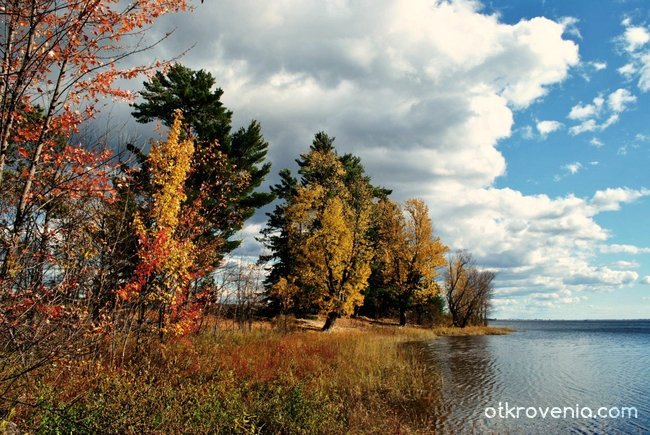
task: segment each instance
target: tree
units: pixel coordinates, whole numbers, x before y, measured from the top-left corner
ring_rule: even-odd
[[[326,322],[322,330],[327,331],[332,327],[339,316],[352,314],[354,308],[364,303],[362,291],[367,287],[367,280],[370,274],[370,254],[366,236],[369,220],[371,202],[361,209],[355,210],[345,200],[338,196],[327,197],[327,192],[319,185],[301,188],[288,213],[292,233],[290,241],[297,258],[297,273],[303,283],[315,289],[316,303],[326,315]]]
[[[349,174],[332,145],[333,140],[323,133],[317,133],[309,153],[302,155],[299,161],[301,180],[294,196],[289,199],[284,215],[284,229],[287,235],[288,251],[294,266],[294,273],[301,291],[301,296],[317,306],[327,317],[323,330],[329,330],[339,316],[352,314],[355,308],[362,304],[369,274],[371,253],[368,236],[371,212],[374,205],[374,190],[359,164],[359,169],[356,174]]]
[[[11,408],[21,393],[18,383],[27,374],[56,360],[65,363],[92,350],[105,325],[90,321],[93,304],[109,293],[104,284],[106,256],[114,252],[104,230],[109,215],[105,210],[115,202],[114,162],[119,156],[91,142],[73,140],[82,122],[94,117],[104,98],[129,99],[131,94],[118,86],[119,82],[164,67],[163,61],[145,65],[123,62],[130,56],[152,47],[143,44],[145,30],[163,14],[187,9],[186,0],[140,0],[128,3],[111,0],[2,0],[0,4],[2,28],[0,35],[0,325],[0,397]]]
[[[184,328],[189,325],[180,314],[180,309],[187,300],[189,286],[195,266],[196,247],[181,226],[181,210],[185,197],[185,182],[190,171],[194,145],[190,138],[181,139],[182,115],[179,111],[170,129],[168,139],[164,142],[154,144],[148,158],[153,194],[146,216],[135,215],[134,228],[139,240],[138,256],[139,260],[132,281],[118,290],[117,295],[124,301],[135,300],[141,309],[139,322],[143,323],[146,310],[150,307],[158,307],[158,330],[161,338],[167,330],[179,335],[185,332]],[[185,210],[184,216],[190,215],[189,210]],[[185,221],[185,226],[192,223]]]
[[[138,34],[162,14],[187,9],[186,0],[141,0],[127,7],[110,0],[3,0],[2,5],[3,32],[0,36],[0,46],[3,52],[0,86],[0,186],[4,191],[7,176],[11,176],[17,194],[15,203],[11,203],[9,238],[3,244],[4,257],[0,280],[6,281],[9,268],[7,263],[14,260],[24,237],[23,233],[35,209],[33,191],[43,163],[61,135],[66,138],[76,131],[82,121],[93,117],[101,97],[130,98],[130,93],[114,86],[118,80],[131,78],[162,65],[127,67],[121,68],[119,62],[131,55],[149,48],[140,44]],[[26,141],[32,144],[29,148],[22,146]],[[41,112],[40,116],[30,116],[35,112]],[[19,172],[15,171],[18,166],[24,168]]]
[[[493,281],[496,275],[493,271],[479,271],[475,265],[472,257],[469,253],[462,251],[449,258],[445,279],[445,295],[448,308],[452,317],[453,325],[462,328],[469,325],[487,325],[487,317],[493,290]]]
[[[138,122],[145,123],[158,119],[166,125],[171,125],[175,111],[180,110],[195,139],[197,151],[192,165],[194,169],[187,180],[187,201],[191,201],[203,191],[210,191],[202,200],[203,213],[207,223],[201,238],[214,238],[226,241],[218,247],[220,255],[215,258],[215,267],[224,255],[242,242],[230,239],[242,228],[244,222],[259,208],[271,202],[274,197],[273,193],[256,192],[270,170],[271,163],[265,162],[268,146],[261,133],[261,125],[255,121],[231,133],[232,113],[219,101],[224,92],[219,88],[213,89],[216,82],[211,74],[203,70],[195,71],[176,63],[165,73],[158,71],[150,81],[144,83],[144,90],[140,93],[144,101],[134,105],[133,115]]]
[[[287,168],[280,172],[281,181],[270,188],[280,201],[271,213],[267,213],[268,219],[266,226],[262,231],[261,240],[270,253],[259,258],[262,263],[270,263],[269,270],[265,283],[271,308],[278,312],[279,302],[270,289],[282,278],[292,277],[300,290],[296,295],[293,307],[298,311],[307,311],[314,306],[319,310],[317,291],[303,281],[296,268],[299,261],[297,252],[292,248],[297,242],[291,240],[291,224],[287,211],[295,201],[301,188],[309,188],[318,185],[324,190],[324,198],[340,197],[346,207],[350,207],[356,214],[365,213],[369,204],[390,194],[389,190],[372,185],[359,158],[350,154],[339,156],[334,147],[334,139],[323,132],[317,132],[308,152],[303,154],[297,159],[299,179],[295,178]],[[323,213],[325,202],[313,205],[317,208],[313,213]],[[320,216],[313,221],[314,228],[319,228],[320,222]],[[364,237],[369,235],[369,227]]]
[[[421,199],[410,199],[405,202],[403,209],[397,204],[388,200],[380,202],[378,206],[378,225],[377,230],[379,266],[385,284],[395,295],[398,304],[400,323],[401,327],[406,324],[406,311],[416,300],[423,303],[437,295],[440,288],[435,280],[438,275],[438,269],[445,264],[444,253],[448,250],[438,237],[434,237],[432,224],[427,207]]]
[[[264,243],[270,254],[260,256],[260,263],[272,263],[267,274],[265,281],[265,286],[268,290],[282,279],[294,275],[295,264],[289,244],[289,231],[286,218],[286,212],[288,204],[297,193],[298,182],[288,169],[284,169],[279,172],[280,182],[271,187],[271,191],[281,202],[275,206],[272,212],[267,213],[268,220],[266,226],[261,232],[261,236],[260,240]],[[271,293],[270,298],[271,303],[278,299]]]
[[[286,278],[282,275],[271,288],[271,295],[279,301],[280,305],[280,312],[284,317],[284,329],[287,330],[287,316],[294,303],[294,298],[300,289],[295,283],[295,277],[291,276]]]

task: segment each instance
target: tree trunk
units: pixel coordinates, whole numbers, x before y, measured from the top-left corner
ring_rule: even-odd
[[[327,316],[326,321],[322,329],[323,332],[329,331],[334,325],[335,322],[338,317],[338,312],[334,311],[327,313]]]
[[[405,304],[400,304],[399,311],[400,309],[400,315],[399,317],[400,321],[399,325],[401,326],[405,326],[407,322],[406,312],[406,308]]]

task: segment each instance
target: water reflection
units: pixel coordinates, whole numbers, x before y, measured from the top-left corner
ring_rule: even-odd
[[[442,417],[436,422],[435,430],[439,430],[449,427],[462,427],[465,417],[475,412],[497,394],[498,386],[494,372],[494,359],[491,354],[491,347],[487,344],[488,337],[463,337],[463,339],[441,340],[429,345],[435,347],[435,351],[429,351],[425,353],[429,365],[436,370],[443,394],[441,403],[437,407],[435,415]],[[452,397],[457,399],[452,401],[447,398]]]

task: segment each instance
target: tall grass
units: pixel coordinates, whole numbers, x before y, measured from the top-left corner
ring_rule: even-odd
[[[413,328],[370,327],[359,329],[343,329],[335,333],[297,332],[286,334],[266,329],[258,329],[247,333],[203,334],[181,342],[162,344],[152,340],[133,354],[128,362],[118,366],[107,364],[101,360],[77,362],[56,367],[34,379],[32,388],[21,397],[21,404],[4,411],[19,430],[40,433],[377,433],[429,432],[433,426],[434,410],[439,409],[438,380],[434,378],[419,355],[419,347],[405,345],[408,341],[434,339],[435,331]]]

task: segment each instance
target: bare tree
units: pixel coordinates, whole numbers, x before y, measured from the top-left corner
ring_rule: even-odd
[[[449,258],[447,270],[445,276],[445,294],[448,308],[452,317],[453,325],[461,328],[470,325],[486,325],[493,289],[493,281],[496,275],[494,271],[480,271],[476,266],[471,254],[465,251],[460,251]]]
[[[232,257],[225,260],[223,265],[215,275],[215,282],[220,294],[220,305],[226,307],[229,314],[241,330],[247,326],[251,331],[254,317],[264,298],[264,284],[265,272],[263,267],[255,263],[251,263],[237,257]]]

